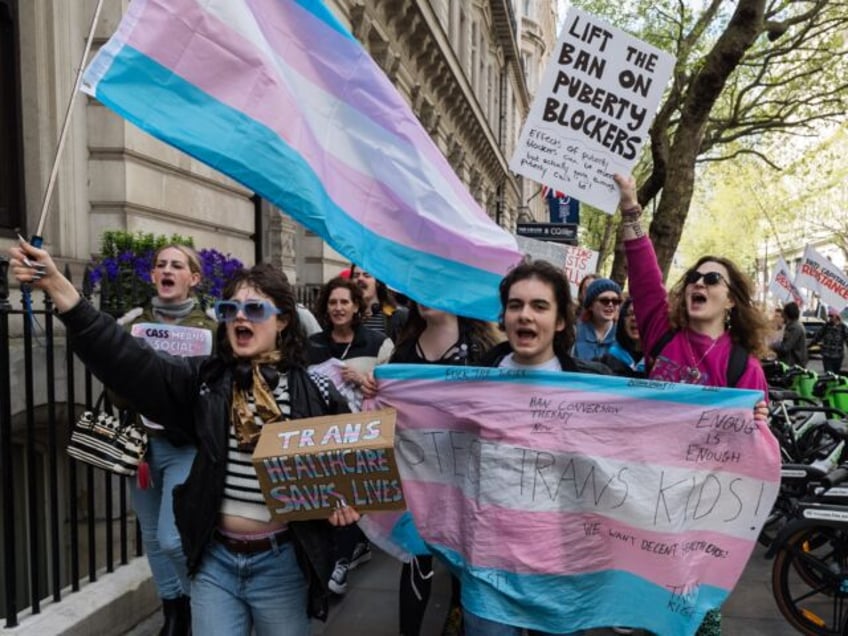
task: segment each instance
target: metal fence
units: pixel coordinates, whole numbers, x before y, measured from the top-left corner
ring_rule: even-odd
[[[78,591],[85,580],[92,581],[129,561],[130,553],[141,555],[140,535],[128,502],[128,480],[70,459],[64,451],[72,425],[84,408],[91,408],[102,388],[72,354],[63,330],[54,318],[52,305],[46,294],[34,293],[30,310],[23,299],[12,304],[7,281],[8,262],[0,258],[0,476],[0,524],[2,528],[2,579],[0,583],[0,613],[7,627],[16,627],[24,610],[37,614],[46,598],[59,603],[65,595]]]

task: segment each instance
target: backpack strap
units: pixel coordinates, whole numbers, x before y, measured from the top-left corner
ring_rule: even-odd
[[[747,368],[748,356],[748,352],[740,345],[734,342],[731,351],[728,361],[728,365],[726,375],[727,387],[735,387],[741,378]]]
[[[648,371],[653,367],[657,359],[660,355],[665,346],[669,343],[677,332],[676,330],[672,330],[670,329],[662,335],[652,348],[650,352],[650,358],[647,362],[646,367]]]
[[[726,382],[728,387],[735,387],[741,378],[747,368],[748,354],[746,350],[740,345],[733,342],[726,372]],[[669,343],[676,333],[676,330],[669,330],[661,337],[651,349],[648,369],[652,368],[655,362],[660,355],[665,346]]]

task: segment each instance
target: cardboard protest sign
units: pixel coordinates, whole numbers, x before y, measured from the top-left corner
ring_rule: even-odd
[[[779,257],[774,267],[772,279],[769,285],[769,291],[780,300],[786,302],[793,301],[797,303],[800,308],[804,306],[803,298],[800,292],[793,282],[788,266],[783,257]]]
[[[739,580],[780,487],[780,450],[766,423],[754,420],[753,405],[762,398],[761,392],[594,375],[515,369],[392,364],[376,368],[377,404],[398,409],[396,446],[405,495],[418,533],[463,581],[463,607],[485,618],[543,632],[560,633],[617,625],[637,627],[665,636],[694,634],[709,609],[719,607]],[[403,527],[384,528],[383,538],[404,547]]]
[[[797,271],[795,284],[817,293],[824,302],[840,311],[848,305],[848,278],[845,273],[811,246],[807,244],[803,259]]]
[[[647,139],[649,129],[674,64],[672,56],[572,6],[568,13],[554,53],[547,66],[510,164],[513,171],[573,196],[608,213],[614,212],[618,202],[618,190],[612,179],[614,173],[630,174]]]
[[[158,351],[163,351],[179,357],[191,357],[212,354],[213,334],[211,330],[207,329],[160,323],[135,323],[131,329],[131,335],[144,341],[154,349]]]
[[[523,237],[517,237],[518,247],[534,259],[546,260],[557,267],[563,269],[569,282],[570,290],[573,298],[577,297],[579,284],[584,276],[597,271],[599,252],[588,248],[549,243]]]
[[[305,519],[326,518],[341,501],[353,506],[359,511],[389,510],[404,509],[405,503],[393,447],[396,414],[394,409],[295,420],[265,425],[251,459],[272,517],[288,521]]]

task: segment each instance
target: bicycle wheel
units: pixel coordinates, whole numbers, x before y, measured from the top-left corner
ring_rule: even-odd
[[[800,528],[792,534],[777,553],[772,570],[772,583],[773,593],[780,612],[789,623],[804,634],[823,636],[840,636],[848,631],[848,536],[842,529],[823,526],[808,526]]]

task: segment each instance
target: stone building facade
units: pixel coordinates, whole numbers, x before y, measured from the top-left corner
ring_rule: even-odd
[[[512,230],[520,214],[543,218],[538,186],[511,174],[507,164],[531,101],[528,79],[538,77],[555,35],[554,0],[350,0],[325,0],[387,73],[479,204],[503,227]],[[77,94],[44,234],[45,244],[60,264],[68,264],[77,284],[91,255],[99,251],[102,231],[110,229],[193,236],[197,247],[214,247],[249,263],[264,260],[278,265],[297,283],[321,284],[348,263],[303,227],[234,181],[142,132],[87,96]],[[97,0],[0,0],[0,256],[19,234],[34,234],[58,141]],[[24,401],[28,365],[21,337],[23,323],[19,313],[11,322],[8,369],[10,403],[3,405],[11,419],[8,450],[14,459],[14,483],[24,484],[29,474],[41,475],[33,485],[39,501],[46,500],[47,415],[51,398],[44,381],[35,382],[31,402]],[[93,44],[100,47],[116,29],[131,0],[105,0]],[[63,404],[71,381],[61,364],[55,375],[53,403]],[[15,536],[23,542],[34,526],[24,514],[14,516]],[[29,462],[27,421],[34,421],[34,462]],[[44,378],[45,359],[37,358],[29,377]],[[42,586],[50,579],[45,561],[32,570],[41,574]],[[75,374],[76,397],[82,395],[82,373]],[[94,513],[102,530],[107,512],[98,508]],[[24,583],[31,573],[22,566],[15,573]],[[64,520],[70,511],[62,508],[48,513]],[[20,296],[12,289],[11,305],[20,308]],[[53,352],[59,361],[65,353],[63,344]]]
[[[479,204],[504,228],[513,229],[519,213],[541,216],[536,185],[512,174],[507,164],[530,104],[531,90],[555,38],[555,1],[549,0],[327,0],[329,5],[390,77]],[[43,233],[51,252],[79,268],[99,247],[99,239],[105,228],[193,236],[197,246],[213,246],[250,264],[258,258],[279,264],[296,282],[319,283],[334,275],[346,262],[321,241],[228,178],[156,140],[84,95],[78,94],[49,217]],[[72,88],[96,0],[61,2],[54,0],[0,0],[0,250],[17,233],[33,234],[65,110]],[[106,0],[96,32],[95,48],[102,44],[116,28],[129,0]]]

